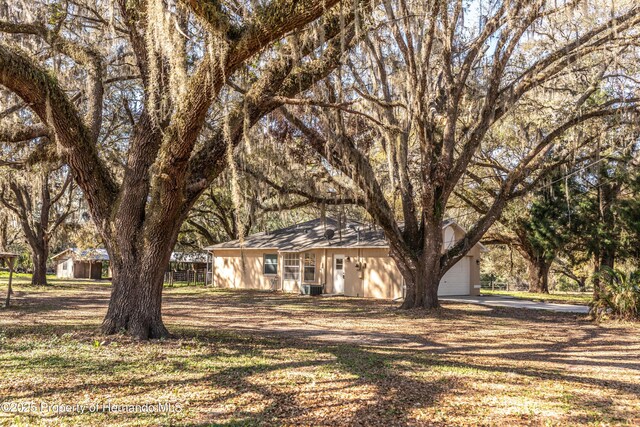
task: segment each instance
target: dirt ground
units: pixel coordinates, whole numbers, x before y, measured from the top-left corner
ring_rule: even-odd
[[[250,291],[228,291],[199,288],[174,288],[165,290],[164,319],[174,338],[166,341],[136,342],[124,336],[103,337],[97,332],[108,301],[109,286],[83,284],[55,285],[48,289],[19,286],[13,309],[0,311],[0,424],[11,425],[376,425],[640,425],[640,326],[627,323],[596,324],[578,315],[484,307],[464,304],[446,304],[437,312],[402,311],[392,302],[338,297],[306,297]],[[160,402],[179,406],[181,410],[153,409],[139,409]],[[55,402],[86,407],[65,412],[53,409]],[[139,405],[135,410],[110,405]],[[102,410],[88,411],[92,404]]]

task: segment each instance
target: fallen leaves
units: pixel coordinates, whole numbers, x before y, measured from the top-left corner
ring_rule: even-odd
[[[311,298],[246,291],[239,292],[181,288],[165,292],[165,320],[175,339],[142,343],[123,336],[101,337],[97,332],[106,304],[109,289],[79,286],[58,292],[55,287],[33,293],[18,302],[17,312],[0,312],[0,401],[37,401],[87,404],[106,401],[122,405],[140,405],[152,402],[179,402],[184,410],[170,413],[116,413],[20,414],[0,413],[0,423],[31,425],[160,425],[180,424],[297,425],[538,425],[622,424],[637,417],[640,398],[640,329],[637,325],[613,323],[596,325],[569,315],[449,304],[437,312],[400,312],[387,302],[348,298]]]

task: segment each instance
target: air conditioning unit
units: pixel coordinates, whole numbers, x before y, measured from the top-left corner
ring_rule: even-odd
[[[319,284],[304,284],[304,282],[301,286],[301,294],[315,296],[322,295],[324,286]]]

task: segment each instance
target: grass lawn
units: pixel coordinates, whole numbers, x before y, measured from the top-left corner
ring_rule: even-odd
[[[592,293],[588,292],[583,293],[581,292],[559,292],[547,294],[514,291],[490,290],[482,289],[481,294],[484,295],[491,295],[508,296],[520,299],[524,299],[536,301],[543,301],[555,303],[577,304],[588,305],[592,297]]]
[[[97,285],[110,286],[110,280],[101,280],[99,281],[86,279],[60,279],[54,274],[47,274],[47,281],[49,285],[54,285],[57,289],[70,288],[77,290],[79,285]],[[13,273],[12,281],[12,285],[22,285],[23,288],[31,290],[38,289],[30,286],[32,275],[29,273]],[[5,291],[9,276],[9,272],[5,271],[0,271],[0,295]]]
[[[108,425],[131,426],[162,425],[325,425],[403,426],[408,425],[639,425],[640,417],[640,325],[626,323],[595,324],[575,315],[448,303],[437,312],[400,311],[390,302],[337,297],[316,298],[246,291],[230,291],[180,287],[165,290],[165,322],[175,337],[165,341],[137,342],[123,336],[101,337],[97,332],[108,301],[108,286],[75,283],[44,288],[16,287],[15,308],[0,311],[0,403],[35,404],[35,411],[18,414],[0,410],[0,425]],[[158,403],[179,405],[180,410],[157,413],[105,410],[105,405],[154,405]],[[54,403],[86,405],[85,412],[54,413]],[[99,413],[88,413],[91,404],[98,405]]]

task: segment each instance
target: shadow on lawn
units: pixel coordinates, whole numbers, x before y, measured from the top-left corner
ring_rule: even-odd
[[[273,425],[297,423],[305,424],[311,422],[311,412],[324,410],[325,418],[312,420],[315,425],[406,425],[413,422],[412,411],[438,405],[453,392],[462,392],[467,381],[461,377],[429,375],[428,370],[435,368],[453,372],[476,371],[492,374],[515,374],[545,380],[560,380],[588,386],[594,385],[616,392],[639,394],[638,385],[622,381],[602,380],[543,369],[500,366],[489,366],[465,362],[460,362],[444,357],[416,353],[408,350],[395,349],[381,353],[379,348],[364,346],[339,345],[319,346],[309,343],[280,343],[280,347],[311,350],[318,354],[331,356],[331,361],[321,358],[300,362],[277,363],[252,367],[240,367],[228,368],[206,378],[207,382],[213,387],[232,388],[231,392],[215,400],[196,402],[203,405],[221,403],[248,393],[255,393],[271,402],[261,411],[234,410],[219,416],[231,416],[233,420],[215,425],[245,425],[260,424]],[[375,393],[352,402],[359,407],[351,413],[348,421],[332,415],[331,410],[337,408],[335,403],[320,400],[302,405],[296,403],[300,395],[297,391],[277,392],[270,384],[257,384],[252,378],[272,372],[294,368],[299,369],[311,367],[317,368],[323,365],[333,368],[356,377],[337,388],[345,392],[362,385],[372,387]],[[611,405],[611,397],[595,398],[591,396],[571,403],[576,408],[590,407],[591,415],[573,416],[572,420],[578,424],[597,420],[597,410]],[[630,407],[628,412],[623,411],[616,414],[618,421],[631,420],[635,413]],[[200,333],[183,331],[181,337],[204,339]],[[211,425],[209,421],[189,425]],[[432,425],[447,424],[433,420]],[[251,346],[250,353],[255,354],[256,348]],[[499,347],[497,353],[504,354]],[[414,374],[423,372],[419,377]],[[217,357],[213,354],[206,357]]]
[[[381,355],[362,347],[345,345],[323,346],[289,340],[257,339],[253,336],[229,335],[216,333],[203,335],[201,331],[183,330],[180,334],[181,339],[210,344],[206,355],[184,356],[189,362],[176,362],[176,377],[169,380],[158,380],[154,376],[128,381],[127,386],[135,385],[135,393],[127,391],[127,398],[153,391],[177,387],[204,386],[227,391],[216,397],[190,401],[190,405],[202,408],[229,407],[226,403],[253,393],[255,400],[269,402],[259,411],[234,406],[227,411],[217,411],[202,422],[182,425],[242,425],[273,425],[301,423],[311,425],[405,425],[414,407],[426,407],[436,403],[439,397],[449,391],[456,380],[452,379],[417,380],[405,375],[404,371],[395,369],[393,363],[397,358],[396,354]],[[336,381],[329,378],[319,382],[322,393],[357,393],[358,386],[371,387],[375,392],[372,396],[356,397],[350,404],[358,407],[345,414],[343,401],[310,398],[301,403],[301,391],[296,387],[255,380],[256,376],[263,377],[282,371],[303,369],[322,370],[350,374],[351,379]],[[134,369],[136,362],[92,361],[91,366],[82,357],[70,355],[47,355],[35,357],[12,357],[10,367],[15,370],[33,370],[44,373],[50,370],[59,374],[61,370],[69,377]],[[72,385],[63,384],[40,386],[34,389],[18,389],[4,397],[7,401],[55,398],[59,400],[61,395],[73,395],[87,389],[100,389],[115,396],[123,383],[112,380],[97,381],[89,375],[87,383]],[[206,375],[194,378],[190,375],[204,371],[192,367],[228,355],[230,351],[237,358],[263,356],[267,362],[235,367],[227,367]],[[302,350],[309,352],[312,356],[300,361],[268,359],[274,351],[295,352]],[[72,326],[59,326],[57,333],[68,334],[67,339],[73,339]],[[316,411],[327,411],[321,420],[314,415]],[[36,336],[44,332],[34,326],[32,332]],[[15,353],[21,350],[10,346],[4,348]],[[164,345],[175,345],[176,340],[169,340]],[[29,328],[23,328],[21,332],[30,333]],[[69,414],[64,418],[72,418],[76,414]],[[224,352],[219,349],[222,343]]]
[[[598,387],[609,392],[606,397],[578,396],[567,404],[573,409],[588,408],[595,418],[603,409],[612,406],[611,396],[626,394],[640,396],[640,385],[622,377],[608,379],[575,370],[576,366],[599,367],[603,366],[629,370],[637,377],[640,366],[638,359],[626,356],[625,343],[608,328],[583,321],[577,315],[448,304],[434,312],[400,312],[387,302],[340,298],[317,299],[256,292],[167,292],[165,301],[168,322],[177,339],[151,343],[170,350],[184,340],[205,346],[204,354],[171,356],[164,380],[152,375],[132,379],[136,391],[126,391],[129,397],[171,388],[203,387],[224,392],[191,400],[190,405],[204,409],[195,425],[303,424],[326,425],[405,425],[414,422],[415,410],[442,405],[445,400],[469,390],[475,374],[497,378],[508,387],[512,375],[539,380],[562,381],[585,388]],[[12,344],[11,338],[23,336],[46,337],[69,334],[65,339],[87,344],[96,339],[95,330],[108,300],[107,291],[78,295],[48,295],[18,310],[40,315],[59,315],[60,322],[0,326],[9,343],[0,343],[3,364],[10,360],[15,371],[36,370],[89,378],[89,385],[46,384],[34,390],[13,390],[6,400],[71,395],[89,386],[114,394],[123,385],[106,377],[92,378],[91,374],[135,371],[138,361],[83,359],[80,355],[58,354],[30,356],[29,349]],[[556,334],[515,342],[501,336],[493,340],[478,334],[445,342],[443,335],[431,335],[420,329],[410,332],[339,328],[325,322],[361,321],[367,317],[390,323],[418,320],[442,333],[459,334],[463,328],[502,324],[506,334],[511,326],[526,322],[531,329],[549,330]],[[325,373],[309,390],[301,380],[269,376],[287,371]],[[62,324],[77,312],[93,312],[91,325]],[[637,416],[632,408],[610,409],[621,422]],[[225,366],[219,361],[232,356],[252,362],[242,366]],[[604,349],[604,353],[575,358],[575,352]],[[114,341],[133,346],[145,346],[122,337],[114,337]],[[594,419],[571,415],[571,423],[585,423]],[[330,317],[316,319],[311,330],[307,322],[322,314]],[[555,367],[543,366],[535,362],[552,362]],[[225,313],[237,323],[225,323]],[[331,379],[334,373],[346,378]],[[256,410],[252,404],[265,403]],[[166,362],[150,360],[149,364]],[[339,400],[341,395],[352,400]]]
[[[468,380],[462,375],[435,375],[432,370],[437,369],[458,373],[471,370],[492,374],[513,374],[545,380],[559,380],[590,386],[597,386],[615,392],[639,394],[638,385],[618,380],[601,380],[560,371],[505,365],[489,365],[458,361],[459,348],[440,354],[380,346],[350,345],[321,345],[312,340],[278,339],[218,331],[205,333],[197,329],[182,329],[177,332],[180,339],[203,344],[209,349],[204,355],[182,356],[185,361],[173,361],[175,376],[168,380],[159,380],[152,376],[133,380],[128,385],[135,385],[136,393],[127,392],[129,397],[167,388],[201,386],[228,390],[215,397],[191,401],[190,405],[203,408],[228,407],[227,402],[252,394],[255,400],[263,400],[268,403],[258,411],[233,405],[230,409],[207,414],[204,421],[190,425],[254,425],[304,424],[327,425],[404,425],[412,422],[413,410],[432,407],[453,393],[463,392]],[[350,403],[356,410],[344,412],[344,402],[326,399],[301,399],[301,390],[296,387],[284,387],[268,382],[269,373],[292,370],[321,369],[349,374],[349,380],[318,382],[318,392],[356,394],[361,386],[373,391],[372,395],[357,397]],[[135,369],[136,363],[105,361],[90,367],[80,357],[68,355],[52,355],[27,360],[23,358],[13,359],[14,369],[62,370],[70,376]],[[80,392],[84,387],[99,388],[115,395],[122,384],[116,381],[104,381],[70,386],[63,385],[40,387],[27,397],[24,390],[5,396],[6,400],[56,396]],[[241,366],[226,367],[201,376],[206,370],[198,369],[199,363],[213,361],[229,354],[241,358],[261,357],[264,362]],[[544,359],[546,351],[556,352],[582,345],[580,337],[541,349],[535,345],[517,346],[519,350],[528,349],[529,360]],[[595,398],[591,396],[571,404],[589,408],[594,413],[612,401],[610,397]],[[300,361],[273,358],[274,352],[305,351],[313,355]],[[519,357],[509,345],[492,348],[495,356],[509,361]],[[74,326],[57,326],[56,334],[71,334],[67,339],[89,340],[91,335],[73,334]],[[21,333],[37,335],[47,333],[35,326],[21,328]],[[635,416],[632,412],[617,414],[623,420]],[[597,330],[588,332],[584,339],[597,338]],[[177,340],[168,340],[162,346],[176,346]],[[588,418],[576,417],[573,422],[589,422]],[[326,414],[321,419],[314,416],[319,412]],[[4,350],[18,350],[6,346]],[[262,382],[255,378],[268,378]]]

